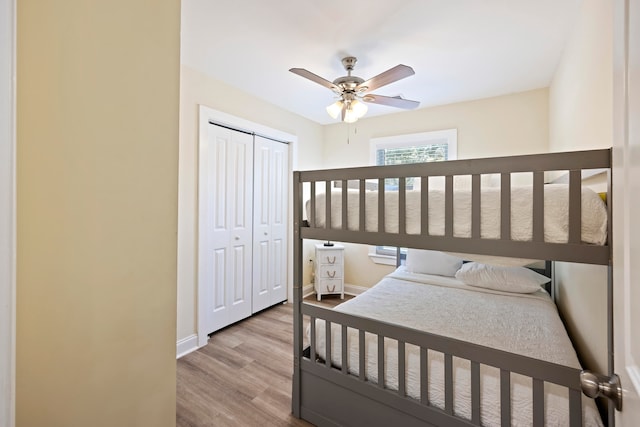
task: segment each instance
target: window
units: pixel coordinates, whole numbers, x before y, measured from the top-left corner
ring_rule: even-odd
[[[391,165],[426,162],[449,160],[457,159],[457,129],[444,130],[372,139],[370,143],[371,164],[376,165]],[[389,246],[372,246],[369,255],[374,262],[384,264],[395,265],[397,261],[397,248]],[[385,180],[385,190],[392,191],[398,189],[398,179]],[[406,184],[407,190],[419,188],[419,181],[408,178]],[[406,256],[402,250],[401,257]]]

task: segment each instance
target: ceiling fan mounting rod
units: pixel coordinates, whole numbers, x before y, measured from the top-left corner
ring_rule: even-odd
[[[358,58],[351,56],[342,59],[342,63],[349,76],[351,75],[351,72],[354,68]]]

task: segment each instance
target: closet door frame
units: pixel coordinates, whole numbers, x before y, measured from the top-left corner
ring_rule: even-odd
[[[200,145],[207,136],[207,128],[213,123],[248,132],[263,135],[278,140],[289,142],[288,169],[288,186],[292,189],[292,173],[297,167],[297,158],[298,140],[296,136],[279,130],[214,109],[204,105],[199,105],[199,133],[198,140]],[[208,339],[208,334],[204,320],[200,315],[204,308],[204,302],[201,296],[206,295],[205,284],[197,280],[197,325],[198,347],[206,346]],[[287,291],[287,300],[292,302],[292,288],[293,284],[292,263],[288,262],[286,275]],[[291,238],[287,238],[287,259],[291,260],[293,256],[293,246]],[[290,191],[288,195],[287,212],[289,216],[292,211],[293,207],[292,195]],[[196,247],[196,254],[194,262],[197,264],[198,255]],[[196,274],[199,268],[196,264]]]

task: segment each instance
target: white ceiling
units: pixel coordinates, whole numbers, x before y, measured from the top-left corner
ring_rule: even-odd
[[[400,96],[421,102],[420,108],[500,95],[545,87],[549,85],[576,16],[580,0],[241,0],[226,1],[206,0],[182,0],[182,63],[272,103],[322,124],[336,122],[327,115],[325,107],[335,101],[332,91],[287,71],[292,67],[304,68],[331,81],[346,74],[340,61],[343,56],[356,56],[358,60],[353,75],[368,79],[400,63],[414,67],[415,75],[375,90],[376,95]],[[370,104],[367,117],[403,111],[395,108]]]

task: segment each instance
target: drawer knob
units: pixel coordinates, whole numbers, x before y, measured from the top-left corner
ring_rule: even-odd
[[[335,278],[336,272],[337,271],[327,271],[327,276],[331,278]]]
[[[333,256],[331,259],[328,255],[326,258],[327,258],[327,262],[330,264],[334,264],[336,261],[336,256]]]

